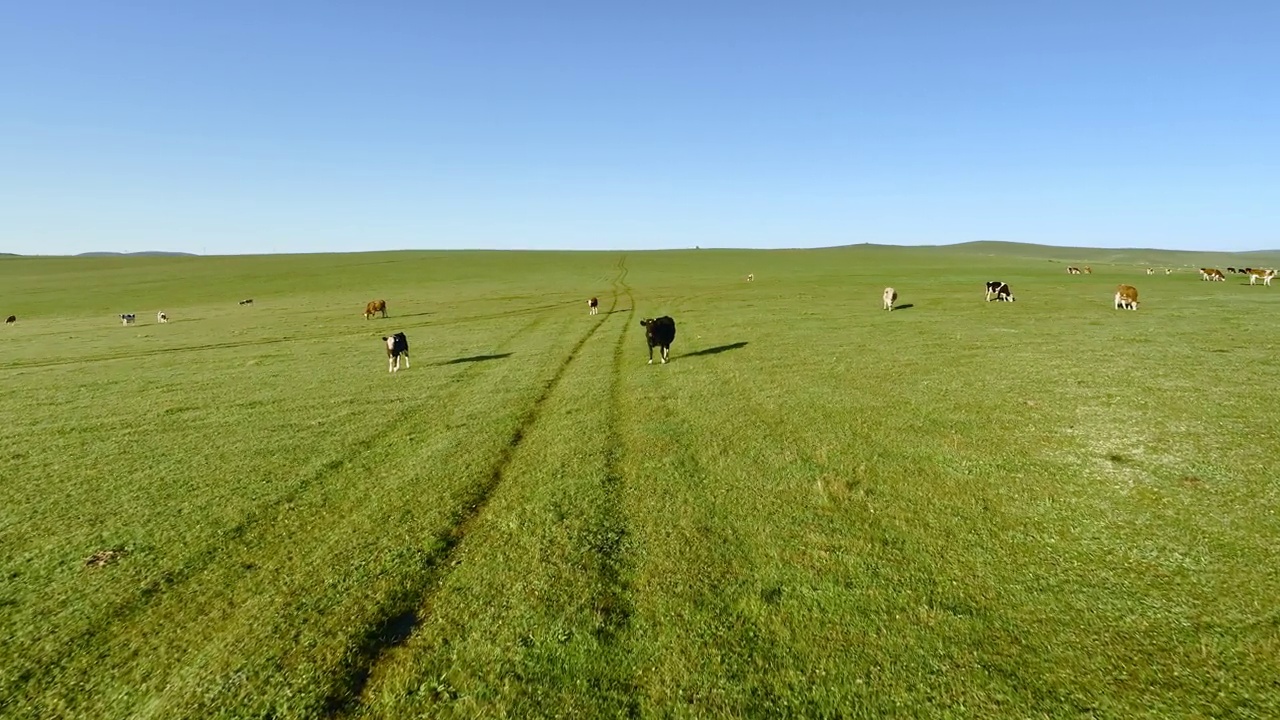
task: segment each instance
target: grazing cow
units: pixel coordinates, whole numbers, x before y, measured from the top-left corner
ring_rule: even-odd
[[[1081,270],[1076,267],[1068,267],[1067,270],[1068,274],[1081,274]]]
[[[1256,269],[1250,268],[1243,268],[1239,271],[1244,274],[1250,274]]]
[[[1117,287],[1117,291],[1115,295],[1115,309],[1125,309],[1136,310],[1138,306],[1138,292],[1134,286],[1122,284]]]
[[[1000,301],[1012,302],[1016,299],[1011,295],[1011,290],[1007,283],[1000,281],[990,281],[986,283],[986,299],[989,303],[993,299]]]
[[[403,356],[405,369],[409,368],[409,347],[406,335],[402,332],[398,332],[388,337],[382,337],[383,342],[385,343],[389,365],[389,372],[397,372],[400,365],[400,357]]]
[[[11,315],[6,318],[5,325],[11,324],[15,324],[17,319],[15,315]]]
[[[133,324],[136,319],[136,315],[132,313],[118,315],[122,321],[122,325],[126,325]]]
[[[1264,285],[1268,287],[1271,283],[1271,279],[1276,276],[1276,271],[1273,269],[1269,270],[1257,269],[1250,269],[1249,273],[1250,279],[1250,285],[1254,285],[1258,279],[1262,279]]]
[[[754,275],[752,274],[748,274],[747,277],[747,281],[751,283],[754,279]]]
[[[1166,268],[1165,270],[1165,274],[1167,275],[1171,275],[1173,271],[1169,268]]]
[[[239,302],[241,306],[254,304],[252,299],[246,299]]]
[[[375,314],[380,312],[383,318],[387,318],[386,300],[375,300],[367,303],[364,315],[366,320],[370,318]]]
[[[1084,268],[1084,273],[1086,274],[1090,274],[1092,273],[1092,269],[1089,265]]]
[[[883,309],[891,311],[894,309],[894,303],[898,297],[895,289],[891,287],[888,287],[884,289],[882,296],[883,304]]]
[[[1208,269],[1209,278],[1208,279],[1212,281],[1220,281],[1225,282],[1225,277],[1221,270],[1217,269]]]
[[[1232,274],[1236,274],[1238,271],[1236,268],[1232,267],[1227,267],[1227,272]]]
[[[646,339],[649,351],[649,357],[648,364],[652,364],[654,347],[660,347],[660,355],[662,363],[668,363],[669,350],[676,333],[676,326],[674,320],[668,315],[654,319],[644,319],[640,321],[640,326],[645,327]]]
[[[1147,268],[1146,270],[1146,274],[1149,275],[1154,275],[1155,273],[1155,269],[1153,268]]]
[[[598,298],[593,297],[588,300],[589,310],[589,315],[594,315],[598,314]]]
[[[163,311],[157,311],[157,323],[168,323],[168,318],[167,314]]]

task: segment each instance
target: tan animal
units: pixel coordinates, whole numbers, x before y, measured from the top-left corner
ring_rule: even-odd
[[[1173,271],[1169,268],[1166,268],[1165,270],[1165,274],[1167,275],[1171,275]]]
[[[895,289],[891,287],[886,287],[883,292],[883,308],[890,311],[894,310],[894,304],[898,297]]]
[[[1258,269],[1249,269],[1250,285],[1254,285],[1257,280],[1261,279],[1264,285],[1269,286],[1272,278],[1276,276],[1276,270],[1272,269],[1268,270]]]
[[[1084,273],[1087,274],[1091,274],[1092,270],[1090,266],[1086,266],[1084,269]]]
[[[1131,285],[1122,284],[1117,287],[1115,298],[1115,309],[1125,309],[1136,310],[1138,307],[1138,291]]]
[[[748,274],[746,278],[748,282],[752,282],[754,279],[754,275],[752,274]]]
[[[1149,275],[1154,275],[1155,273],[1155,269],[1153,268],[1147,268],[1146,270],[1146,274]]]
[[[1202,280],[1215,281],[1225,281],[1225,277],[1221,270],[1213,268],[1201,268],[1200,271],[1202,275]]]
[[[375,300],[367,303],[364,315],[366,320],[380,312],[383,318],[387,318],[387,308],[385,300]]]
[[[1081,274],[1081,270],[1076,267],[1068,267],[1067,270],[1068,274]]]

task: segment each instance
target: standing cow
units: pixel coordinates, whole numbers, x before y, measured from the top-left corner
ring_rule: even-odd
[[[593,297],[588,300],[589,310],[589,315],[594,315],[598,314],[598,297]]]
[[[669,350],[676,333],[676,326],[673,318],[666,316],[653,319],[644,319],[640,321],[640,325],[645,328],[646,338],[649,351],[649,357],[648,364],[652,364],[654,347],[660,347],[661,363],[668,363]]]
[[[382,337],[384,343],[386,348],[389,366],[389,372],[397,372],[400,366],[400,359],[403,355],[405,369],[409,368],[409,346],[406,335],[402,332],[398,332],[390,336]]]
[[[366,320],[380,312],[383,318],[387,317],[386,301],[381,299],[368,302],[364,314]]]
[[[1016,299],[1011,295],[1011,290],[1007,283],[1000,281],[990,281],[986,283],[986,299],[989,303],[991,300],[1012,302]]]
[[[1123,309],[1138,310],[1138,291],[1131,285],[1122,284],[1117,287],[1114,299],[1115,305],[1115,309]]]
[[[1067,273],[1076,275],[1081,274],[1081,270],[1076,267],[1067,267]]]
[[[1272,278],[1276,276],[1276,271],[1273,269],[1269,270],[1257,269],[1250,269],[1248,274],[1250,278],[1250,285],[1255,285],[1257,280],[1262,279],[1264,286],[1270,286]]]
[[[886,287],[883,292],[882,296],[883,304],[883,309],[891,311],[894,309],[894,304],[898,297],[895,289],[891,287]]]
[[[168,318],[167,314],[163,311],[157,311],[157,323],[168,323]]]
[[[17,319],[15,315],[11,315],[6,318],[5,323],[7,325],[11,324],[15,324]]]
[[[122,325],[127,325],[134,324],[136,319],[136,314],[132,313],[125,314],[120,314],[120,318],[122,322]]]

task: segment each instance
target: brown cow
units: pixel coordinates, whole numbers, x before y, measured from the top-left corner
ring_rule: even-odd
[[[1089,265],[1084,268],[1084,273],[1086,274],[1090,274],[1092,273],[1092,269]]]
[[[1254,285],[1257,280],[1261,279],[1264,285],[1269,286],[1272,278],[1276,276],[1276,271],[1273,269],[1269,270],[1259,269],[1249,269],[1250,285]]]
[[[364,315],[366,320],[373,316],[376,313],[380,312],[383,318],[387,317],[386,300],[376,300],[368,303]]]
[[[1215,281],[1225,281],[1225,277],[1221,270],[1214,268],[1201,268],[1200,271],[1202,276],[1202,280]]]
[[[1136,310],[1138,306],[1138,291],[1131,285],[1122,284],[1117,286],[1117,291],[1115,295],[1115,309],[1125,309]]]

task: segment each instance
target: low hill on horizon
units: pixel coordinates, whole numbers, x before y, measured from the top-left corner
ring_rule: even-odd
[[[77,254],[73,257],[197,257],[198,255],[193,253],[170,251],[148,251],[132,252],[96,251]]]

